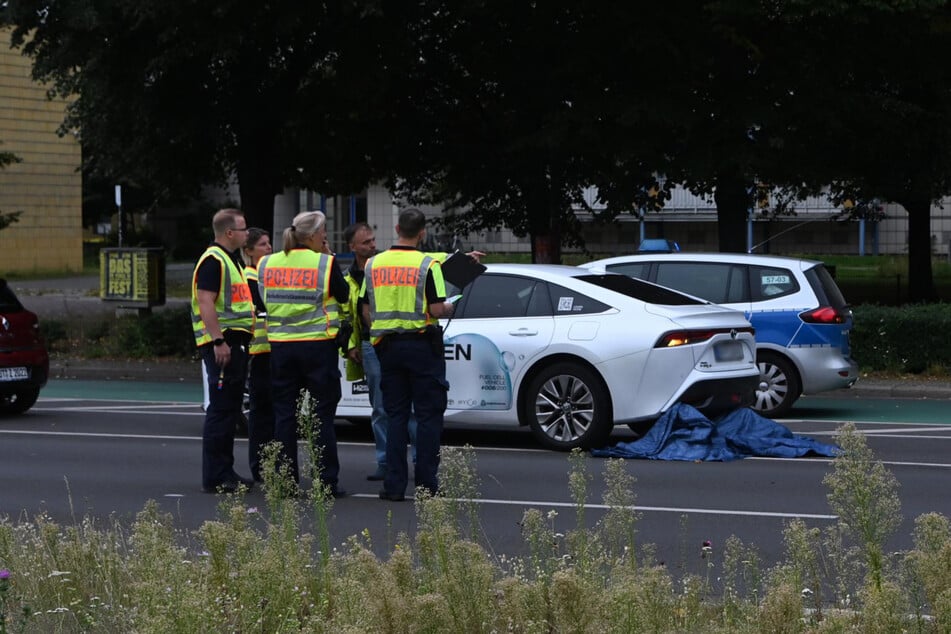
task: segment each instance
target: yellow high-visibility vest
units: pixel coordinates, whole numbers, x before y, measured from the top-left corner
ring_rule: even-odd
[[[429,314],[425,291],[427,275],[431,269],[437,294],[445,297],[445,286],[438,260],[419,251],[398,249],[390,249],[371,258],[366,265],[363,292],[369,305],[371,320],[370,332],[371,342],[376,345],[387,334],[418,332],[438,321]]]
[[[340,307],[330,290],[331,270],[336,264],[333,256],[302,248],[286,254],[282,251],[263,257],[258,266],[258,279],[259,289],[267,310],[267,337],[269,342],[309,341],[333,339],[339,330],[340,322]]]
[[[212,244],[200,257],[193,274],[191,303],[193,332],[198,346],[210,343],[213,339],[201,318],[198,304],[197,273],[202,264],[207,258],[212,257],[218,260],[221,268],[220,286],[215,301],[215,306],[221,331],[236,330],[251,333],[254,321],[253,308],[250,292],[244,273],[221,247]]]
[[[252,335],[252,340],[249,349],[249,354],[254,355],[269,353],[271,350],[267,337],[266,320],[255,315],[254,325]],[[246,278],[249,282],[253,281],[257,283],[258,277],[257,269],[252,266],[246,266],[244,270]]]

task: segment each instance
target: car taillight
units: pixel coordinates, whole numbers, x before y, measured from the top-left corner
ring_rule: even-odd
[[[675,347],[699,343],[708,340],[718,334],[731,334],[735,338],[735,333],[747,332],[752,334],[756,331],[751,327],[731,329],[699,330],[689,330],[675,331],[664,334],[657,342],[654,347],[656,348]]]
[[[845,323],[847,319],[847,313],[844,312],[830,306],[819,307],[819,308],[804,312],[799,315],[800,319],[806,323],[829,324],[836,324]]]

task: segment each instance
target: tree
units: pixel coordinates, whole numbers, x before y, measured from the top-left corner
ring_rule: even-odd
[[[342,50],[353,47],[362,26],[376,17],[371,5],[356,2],[302,3],[286,0],[264,3],[242,0],[168,3],[157,0],[67,0],[51,3],[40,0],[10,0],[0,7],[0,24],[14,25],[13,43],[33,59],[33,78],[51,84],[53,92],[71,100],[61,131],[78,131],[90,171],[103,180],[153,189],[163,195],[194,196],[201,186],[237,178],[243,207],[251,224],[271,226],[274,196],[288,186],[304,184],[332,193],[353,191],[353,182],[363,187],[370,177],[359,138],[341,138],[323,126],[327,118],[337,118],[334,99],[312,96],[334,78],[334,62]]]
[[[816,92],[816,104],[825,117],[818,146],[816,167],[832,175],[833,192],[841,199],[868,200],[876,198],[900,204],[908,214],[909,301],[929,302],[938,300],[933,281],[930,219],[932,204],[951,192],[951,69],[934,61],[942,59],[951,44],[951,2],[926,0],[917,2],[871,3],[875,6],[858,13],[846,9],[830,17],[829,39],[818,43],[813,55],[841,61],[836,65],[813,63],[815,80],[827,90]]]
[[[734,98],[731,105],[750,125],[747,142],[734,127],[731,144],[720,145],[727,155],[736,156],[738,148],[754,148],[747,174],[803,196],[830,184],[835,199],[881,199],[902,204],[909,214],[909,240],[910,300],[931,302],[936,298],[931,271],[930,214],[931,204],[951,190],[951,71],[937,63],[951,43],[951,8],[946,0],[890,1],[870,0],[848,3],[831,3],[821,0],[792,3],[754,3],[727,0],[716,5],[714,20],[750,53],[744,70],[758,81],[746,88],[760,95],[750,108]],[[738,181],[734,186],[734,217],[741,215]],[[723,247],[724,208],[718,205]],[[690,170],[696,169],[692,159],[686,162]]]
[[[0,209],[0,230],[1,230],[18,221],[22,213],[21,211],[3,213]],[[21,162],[21,159],[11,152],[0,151],[0,170],[11,164]]]
[[[655,8],[631,10],[626,2],[580,3],[565,1],[538,3],[525,1],[445,3],[424,1],[418,22],[406,24],[406,40],[417,46],[416,62],[389,102],[397,104],[400,116],[396,145],[405,149],[399,161],[388,168],[394,189],[411,200],[444,204],[449,210],[444,222],[454,230],[464,232],[510,227],[516,235],[531,237],[533,262],[559,262],[561,245],[580,242],[579,226],[571,205],[583,205],[583,190],[590,185],[597,166],[608,160],[601,146],[613,134],[602,111],[618,109],[610,92],[615,80],[608,69],[619,67],[605,43],[617,36],[629,41],[628,70],[647,74],[654,63],[650,51],[662,42],[650,22]],[[644,192],[653,180],[651,162],[659,156],[659,143],[644,144],[641,181]],[[645,108],[642,116],[630,125],[645,136],[652,135],[650,110]],[[644,100],[655,94],[654,88],[640,82]]]

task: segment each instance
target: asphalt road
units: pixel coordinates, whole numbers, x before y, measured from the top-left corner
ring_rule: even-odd
[[[217,516],[219,497],[199,493],[201,412],[199,408],[200,388],[190,382],[177,383],[52,381],[35,408],[23,417],[0,419],[0,516],[26,520],[41,512],[70,525],[87,515],[103,522],[113,518],[127,523],[152,498],[173,515],[184,533]],[[817,458],[789,460],[751,458],[727,463],[624,461],[624,469],[635,478],[636,504],[641,513],[638,540],[656,545],[658,559],[687,571],[702,572],[707,562],[700,559],[700,546],[705,539],[720,547],[731,534],[758,548],[765,567],[782,557],[782,525],[796,516],[819,528],[833,521],[821,480],[830,469],[830,460]],[[868,436],[870,446],[900,481],[905,522],[890,548],[910,548],[914,517],[931,510],[951,516],[951,499],[946,494],[950,462],[947,457],[951,435],[950,400],[819,398],[805,400],[784,423],[795,432],[832,442],[835,429],[844,421],[855,421]],[[568,456],[538,449],[528,432],[500,427],[478,429],[450,427],[445,432],[445,445],[474,445],[479,481],[480,541],[495,555],[523,555],[527,552],[518,523],[528,507],[558,513],[551,525],[561,534],[577,527],[576,510],[568,488]],[[363,478],[374,467],[370,430],[342,422],[338,427],[342,468],[340,484],[354,495],[335,502],[330,523],[331,543],[341,547],[347,537],[369,530],[377,554],[388,555],[400,531],[413,535],[417,526],[413,504],[377,500],[378,485]],[[605,460],[588,456],[584,462],[593,476],[583,521],[590,526],[601,518]],[[246,474],[245,441],[236,444],[237,470]],[[264,493],[255,490],[244,502],[265,512]],[[626,431],[618,431],[613,441],[630,438]]]

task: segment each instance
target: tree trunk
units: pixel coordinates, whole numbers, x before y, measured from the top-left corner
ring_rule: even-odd
[[[563,210],[556,208],[562,197],[553,195],[555,187],[548,176],[549,171],[546,166],[538,171],[537,177],[527,184],[525,192],[527,211],[529,218],[528,226],[532,247],[532,263],[547,264],[561,264],[561,226]]]
[[[274,208],[275,196],[283,191],[282,177],[279,166],[281,161],[281,149],[277,142],[279,131],[275,126],[267,127],[267,118],[260,120],[250,121],[238,133],[238,159],[236,167],[242,211],[244,212],[248,225],[262,228],[274,235]]]
[[[910,196],[904,201],[899,201],[905,208],[908,215],[908,275],[909,291],[908,302],[913,303],[932,303],[938,301],[933,279],[931,244],[931,198],[926,196]]]
[[[740,175],[729,173],[722,173],[717,176],[716,188],[714,198],[717,208],[717,226],[719,251],[724,252],[745,253],[747,249],[746,240],[746,225],[749,203],[749,195],[747,191],[747,181]]]
[[[561,259],[560,238],[550,232],[544,235],[532,234],[531,238],[532,248],[532,263],[547,264],[561,264]]]
[[[256,178],[252,175],[239,176],[239,189],[241,200],[241,207],[249,227],[259,227],[265,229],[273,236],[274,208],[275,192],[267,180]]]

